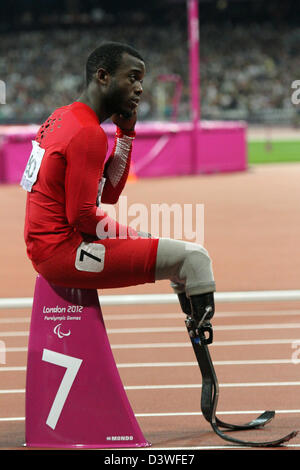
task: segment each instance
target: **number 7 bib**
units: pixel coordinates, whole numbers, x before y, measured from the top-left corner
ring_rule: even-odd
[[[93,272],[99,272],[103,271],[104,267],[105,246],[99,243],[90,243],[82,242],[79,246],[77,250],[75,264],[76,269],[80,271]]]

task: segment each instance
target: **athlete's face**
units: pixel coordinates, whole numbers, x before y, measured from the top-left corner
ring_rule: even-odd
[[[143,92],[142,84],[145,73],[145,66],[144,62],[137,58],[126,53],[123,53],[122,61],[115,74],[110,76],[110,82],[107,95],[107,104],[111,113],[115,113],[123,115],[126,118],[130,118],[133,112],[138,106],[142,92]]]

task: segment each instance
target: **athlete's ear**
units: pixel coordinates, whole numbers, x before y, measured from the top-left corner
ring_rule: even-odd
[[[96,75],[97,81],[98,81],[103,85],[107,85],[109,80],[109,76],[108,72],[104,69],[103,68],[99,68],[96,73]]]

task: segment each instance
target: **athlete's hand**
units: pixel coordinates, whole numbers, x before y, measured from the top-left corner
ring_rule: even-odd
[[[111,119],[114,124],[124,131],[134,131],[135,126],[137,119],[137,114],[136,110],[133,110],[132,113],[127,115],[113,114]]]

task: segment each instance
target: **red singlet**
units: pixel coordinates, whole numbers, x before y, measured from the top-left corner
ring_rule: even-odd
[[[154,274],[158,239],[129,237],[136,232],[128,227],[122,227],[121,234],[123,238],[118,238],[120,227],[116,221],[112,221],[96,204],[101,177],[106,177],[100,202],[107,204],[116,203],[125,185],[129,173],[132,143],[136,133],[124,132],[117,127],[114,150],[105,164],[108,146],[106,134],[101,127],[96,113],[88,106],[77,101],[70,105],[57,109],[40,128],[33,144],[33,151],[24,173],[21,185],[28,190],[27,197],[25,227],[24,232],[28,255],[35,269],[49,281],[55,284],[70,287],[93,288],[105,288],[122,287],[150,282],[154,282]],[[109,226],[117,237],[98,239],[97,226],[101,220],[109,221]],[[124,229],[128,236],[124,239]]]

